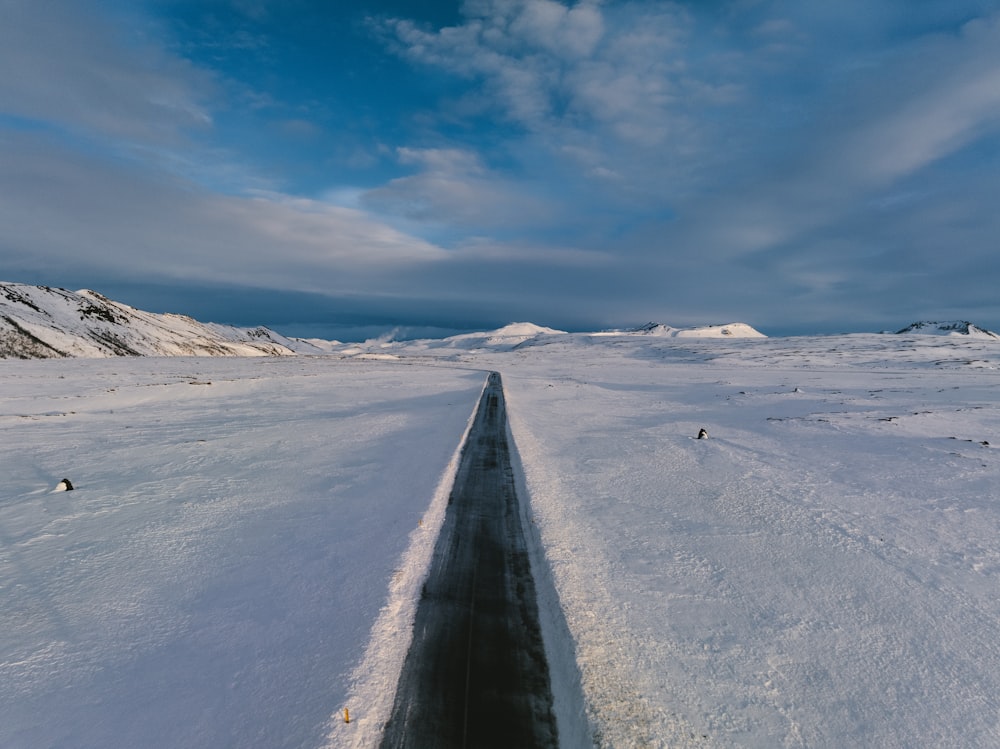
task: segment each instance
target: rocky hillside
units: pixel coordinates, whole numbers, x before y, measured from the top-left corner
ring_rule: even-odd
[[[977,326],[967,321],[948,321],[944,322],[918,321],[896,332],[902,334],[947,335],[959,335],[977,338],[987,338],[1000,339],[1000,335],[992,331]]]
[[[630,332],[653,336],[679,338],[764,338],[767,336],[745,323],[737,322],[720,325],[710,325],[687,328],[677,328],[661,323],[651,322]]]
[[[148,313],[109,299],[94,291],[86,290],[75,292],[42,286],[0,282],[0,358],[45,358],[133,356],[278,356],[319,350],[304,342],[287,338],[266,328],[246,329],[200,322],[182,315]]]

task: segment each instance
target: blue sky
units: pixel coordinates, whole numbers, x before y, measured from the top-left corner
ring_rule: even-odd
[[[1000,210],[1000,5],[994,0],[702,0],[689,2],[512,0],[333,2],[291,0],[0,0],[0,279],[97,290],[138,307],[239,324],[266,324],[289,334],[353,339],[400,328],[399,335],[441,334],[526,320],[574,331],[659,322],[678,326],[743,320],[770,334],[872,331],[901,327],[917,319],[963,319],[1000,329]]]

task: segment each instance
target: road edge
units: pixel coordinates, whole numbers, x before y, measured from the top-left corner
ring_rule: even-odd
[[[482,387],[475,399],[462,436],[443,472],[420,525],[410,533],[407,548],[400,557],[397,569],[402,572],[389,582],[386,601],[371,629],[364,654],[351,673],[346,705],[336,708],[328,722],[324,749],[370,749],[380,742],[384,726],[391,714],[397,685],[413,638],[413,625],[421,596],[421,588],[428,576],[438,538],[445,519],[448,503],[461,461],[484,394],[489,384],[490,371],[483,369],[484,378]],[[350,709],[351,724],[344,723],[344,708]],[[392,643],[388,654],[385,644]]]
[[[582,685],[582,676],[577,662],[575,642],[564,614],[549,561],[531,510],[532,500],[509,415],[510,400],[506,398],[508,406],[506,425],[508,445],[522,527],[534,581],[543,645],[548,663],[551,693],[560,746],[580,748],[595,746]]]

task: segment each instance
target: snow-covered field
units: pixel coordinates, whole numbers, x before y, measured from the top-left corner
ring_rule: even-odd
[[[512,368],[505,377],[509,406],[534,510],[563,601],[595,723],[607,746],[888,747],[1000,747],[1000,353],[995,346],[919,340],[912,344],[878,336],[852,338],[634,347],[562,361],[556,350]],[[692,439],[702,426],[710,439]]]
[[[549,335],[369,346],[379,360],[345,358],[72,360],[0,363],[0,588],[0,747],[308,747],[357,745],[374,731],[399,652],[399,617],[416,591],[454,459],[488,369],[501,371],[531,515],[572,636],[553,652],[574,650],[591,729],[601,746],[890,747],[994,747],[1000,741],[1000,344],[961,336],[875,335],[734,340],[652,336]],[[72,493],[50,493],[64,475],[79,487]],[[329,725],[349,703],[356,721]]]
[[[316,747],[324,743],[329,718],[345,704],[350,672],[360,660],[401,559],[457,448],[482,387],[482,373],[314,359],[151,359],[0,361],[0,699],[0,747],[7,749],[79,748]],[[72,492],[50,492],[64,476],[77,487]]]

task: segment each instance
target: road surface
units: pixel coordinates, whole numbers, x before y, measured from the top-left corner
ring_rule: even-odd
[[[383,734],[382,749],[491,749],[554,749],[558,746],[548,668],[542,643],[535,592],[515,490],[506,435],[506,411],[499,373],[490,376],[463,454],[415,620],[413,640],[397,688],[392,714]]]

